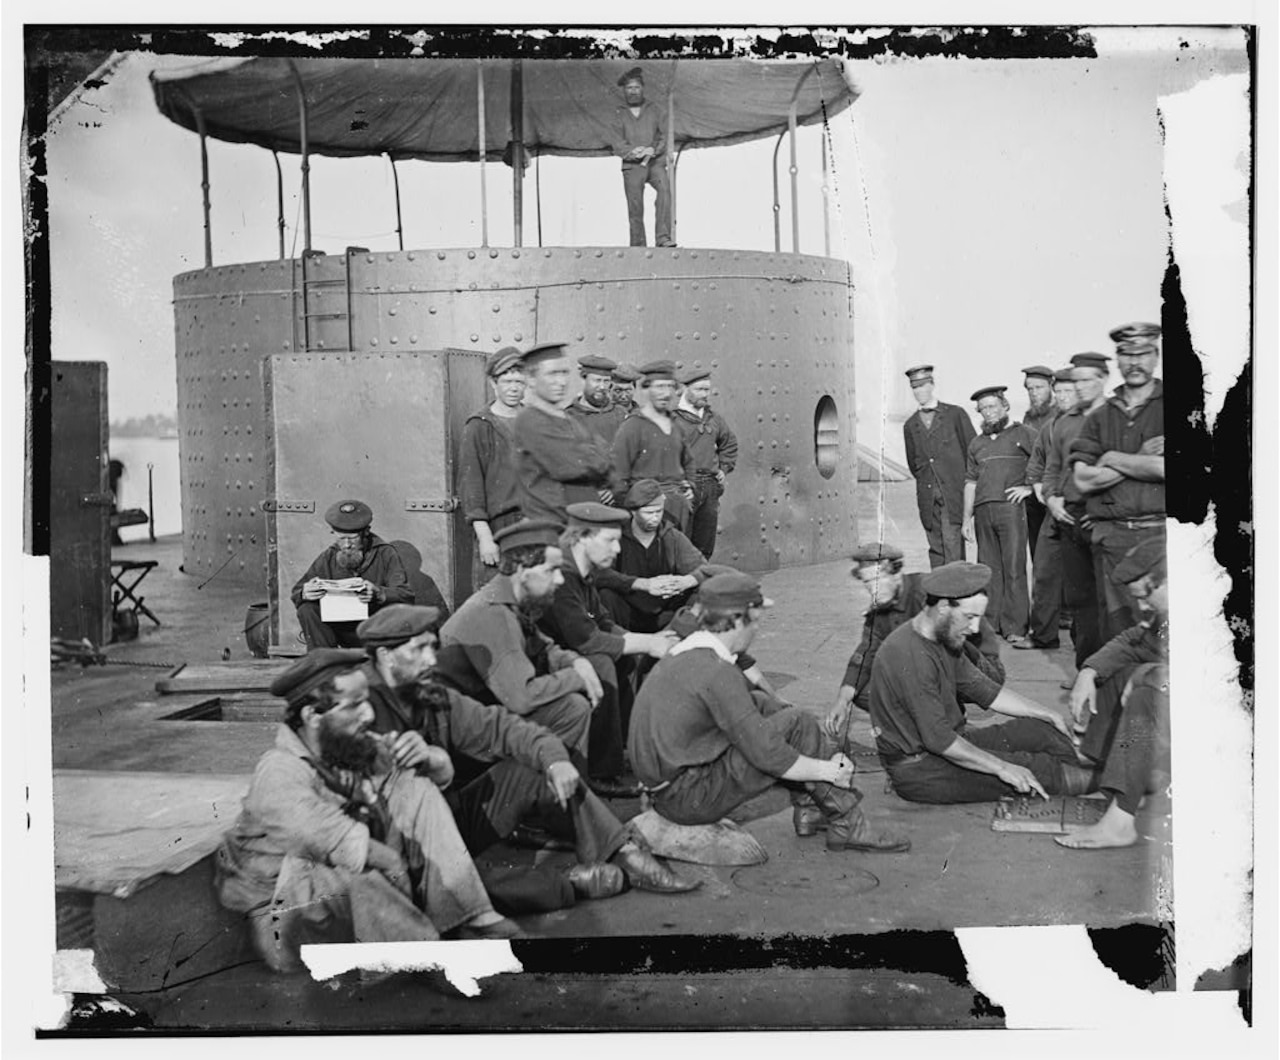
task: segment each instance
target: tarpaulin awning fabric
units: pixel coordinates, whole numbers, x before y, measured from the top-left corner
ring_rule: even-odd
[[[153,73],[151,82],[158,107],[170,120],[195,131],[197,108],[211,137],[295,154],[302,151],[295,68],[307,100],[308,152],[333,156],[388,155],[396,159],[471,161],[479,159],[477,81],[484,77],[486,155],[497,160],[511,140],[510,94],[515,61],[507,59],[255,59],[214,61],[188,69]],[[666,112],[669,91],[674,93],[674,139],[677,147],[725,146],[774,135],[785,129],[794,96],[799,124],[815,124],[844,110],[857,97],[838,59],[800,61],[700,60],[522,60],[518,67],[523,85],[523,142],[529,155],[603,156],[614,153],[618,109],[624,104],[617,78],[637,65],[643,71],[646,98]]]

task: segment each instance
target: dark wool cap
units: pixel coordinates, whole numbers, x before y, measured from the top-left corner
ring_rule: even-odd
[[[990,581],[992,573],[991,568],[985,564],[957,561],[932,570],[921,577],[921,586],[928,595],[939,598],[950,599],[963,599],[985,591]]]
[[[912,384],[933,380],[934,365],[929,364],[912,367],[906,370],[905,375]]]
[[[489,357],[486,367],[487,376],[495,379],[515,368],[519,368],[525,355],[515,347],[508,346],[501,349]]]
[[[983,397],[992,394],[1003,397],[1008,388],[1005,386],[988,386],[975,391],[971,396],[970,400],[975,402],[979,400]]]
[[[1035,365],[1033,366],[1024,368],[1021,370],[1025,376],[1043,378],[1051,381],[1054,377],[1054,370],[1044,365]]]
[[[585,355],[576,359],[583,373],[589,372],[598,374],[609,375],[618,367],[617,363],[607,358],[594,355]]]
[[[622,503],[625,508],[633,510],[645,507],[665,495],[661,485],[654,479],[642,479],[634,482]]]
[[[569,517],[569,528],[579,527],[596,528],[611,526],[620,526],[629,522],[631,518],[626,511],[596,502],[581,502],[568,505],[566,511]]]
[[[1062,368],[1054,372],[1053,380],[1055,383],[1066,382],[1074,382],[1074,368]]]
[[[1113,329],[1108,333],[1111,340],[1122,347],[1126,344],[1145,346],[1153,346],[1155,340],[1161,336],[1161,327],[1152,323],[1136,322],[1119,326]]]
[[[645,386],[660,379],[670,379],[674,381],[676,377],[676,369],[674,361],[665,359],[648,362],[639,368]]]
[[[568,343],[562,342],[544,342],[536,345],[522,355],[521,363],[523,367],[530,368],[545,360],[564,357],[564,350]]]
[[[1098,369],[1104,372],[1109,371],[1108,363],[1111,358],[1107,355],[1089,351],[1074,354],[1070,359],[1072,366]]]
[[[1166,547],[1164,537],[1158,535],[1150,539],[1140,543],[1129,550],[1115,567],[1112,576],[1113,582],[1118,585],[1127,585],[1149,574],[1161,579],[1166,576]]]
[[[714,575],[703,582],[699,588],[697,598],[704,607],[725,610],[740,610],[749,607],[770,607],[774,602],[764,596],[759,582],[751,576],[735,570]]]
[[[892,544],[872,542],[862,545],[853,552],[851,558],[857,564],[877,563],[883,561],[901,560],[904,556],[903,552]]]
[[[614,381],[636,383],[640,378],[640,371],[633,366],[627,363],[621,363],[611,373]]]
[[[677,381],[682,385],[687,386],[700,380],[709,378],[711,374],[711,368],[702,368],[688,367],[681,370],[677,376]]]
[[[435,630],[439,623],[440,613],[438,608],[392,603],[358,624],[356,631],[362,643],[368,647],[397,647],[423,633]]]
[[[501,529],[493,534],[493,538],[504,554],[516,548],[527,546],[546,546],[557,545],[564,526],[556,521],[547,519],[532,520],[523,518],[521,521]]]
[[[337,501],[325,511],[325,520],[334,530],[344,533],[351,533],[366,530],[372,522],[373,513],[370,507],[362,501],[351,499]]]
[[[300,658],[272,681],[269,687],[271,694],[283,698],[291,705],[302,700],[334,676],[359,668],[367,658],[364,652],[350,649],[321,648],[312,651]]]
[[[638,66],[631,68],[619,77],[616,84],[621,87],[626,85],[630,81],[637,80],[644,84],[644,79],[643,70]]]

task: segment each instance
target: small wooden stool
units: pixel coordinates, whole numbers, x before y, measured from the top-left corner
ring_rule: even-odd
[[[144,603],[144,598],[135,592],[148,574],[159,565],[157,560],[112,560],[112,604],[113,618],[119,615],[127,600],[132,604],[124,610],[145,615],[158,626],[162,623]]]

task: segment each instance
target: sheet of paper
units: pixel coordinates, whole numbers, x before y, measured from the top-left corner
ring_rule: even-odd
[[[342,591],[330,591],[320,598],[321,619],[325,622],[338,622],[361,621],[369,616],[368,605],[358,599],[355,593]]]

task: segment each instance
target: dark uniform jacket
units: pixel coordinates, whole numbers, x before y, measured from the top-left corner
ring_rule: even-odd
[[[496,700],[517,715],[525,715],[570,693],[584,691],[585,685],[571,664],[580,656],[555,644],[536,627],[526,628],[522,623],[509,576],[498,574],[467,600],[441,628],[435,673],[443,682],[482,702]]]
[[[666,148],[666,117],[664,109],[649,100],[640,106],[638,115],[633,115],[628,105],[616,107],[611,146],[614,154],[622,158],[623,167],[645,164],[664,157]],[[652,147],[655,153],[652,158],[643,163],[628,160],[624,157],[637,147]]]
[[[921,636],[911,623],[905,623],[886,637],[872,667],[869,710],[879,753],[889,760],[922,753],[943,754],[965,730],[965,716],[961,703],[973,703],[986,709],[999,695],[1000,685],[979,671],[964,654],[954,653],[940,643]]]
[[[1146,403],[1133,410],[1127,409],[1123,397],[1124,387],[1119,387],[1105,403],[1088,415],[1068,457],[1070,463],[1083,462],[1092,466],[1107,450],[1136,455],[1144,442],[1164,435],[1163,398],[1162,382],[1156,379],[1152,395]],[[1126,477],[1105,490],[1087,495],[1085,501],[1087,514],[1095,522],[1118,520],[1159,520],[1165,517],[1165,483],[1142,481]]]
[[[738,445],[736,437],[722,416],[709,407],[702,410],[701,418],[685,409],[678,407],[672,413],[675,424],[684,434],[692,456],[694,474],[701,477],[714,476],[717,471],[722,471],[727,475],[733,471],[737,461]]]
[[[1029,414],[1023,424],[1036,433],[1035,440],[1025,473],[1025,485],[1030,486],[1043,483],[1048,459],[1048,454],[1053,432],[1052,428],[1057,419],[1058,412],[1055,404],[1049,412],[1038,417],[1033,421]]]
[[[1035,442],[1035,432],[1020,423],[1012,422],[996,434],[980,433],[970,441],[967,454],[966,480],[977,484],[974,502],[974,510],[984,504],[997,502],[1008,503],[1006,491],[1009,487],[1024,485],[1027,467]]]
[[[919,409],[904,424],[904,440],[908,467],[915,478],[919,514],[925,530],[934,529],[934,498],[940,494],[957,524],[963,510],[963,493],[967,447],[975,432],[969,415],[960,407],[938,402],[930,428],[926,429]]]
[[[565,410],[567,414],[581,423],[605,445],[611,447],[617,432],[627,415],[627,411],[611,403],[603,409],[593,406],[579,395]]]
[[[1071,505],[1083,501],[1083,496],[1074,483],[1074,478],[1068,457],[1071,447],[1083,427],[1088,410],[1079,406],[1059,416],[1048,431],[1042,433],[1042,439],[1048,434],[1049,442],[1046,448],[1046,460],[1043,478],[1045,500],[1053,496],[1060,496]]]
[[[635,579],[667,575],[693,575],[699,584],[708,577],[705,559],[683,532],[664,521],[646,549],[635,537],[632,524],[624,527],[620,541],[621,550],[613,567],[595,572],[593,576],[598,588],[612,590],[626,597],[627,604],[640,612],[655,614],[678,607],[684,601],[679,597],[664,599],[645,592],[633,591]]]
[[[394,547],[377,536],[371,534],[369,547],[358,570],[349,571],[339,567],[336,560],[338,548],[336,544],[328,548],[315,559],[291,589],[291,597],[295,607],[303,603],[302,592],[305,583],[316,577],[328,580],[340,580],[352,577],[360,577],[383,589],[384,600],[368,604],[371,612],[392,603],[413,603],[413,595],[404,566]]]
[[[1124,630],[1087,658],[1082,667],[1094,670],[1098,684],[1105,681],[1126,669],[1144,664],[1168,662],[1167,624],[1159,620],[1148,625],[1139,624]]]
[[[870,684],[873,664],[880,647],[891,632],[913,618],[924,607],[927,595],[921,586],[922,573],[904,574],[901,590],[892,603],[881,609],[868,611],[865,617],[861,640],[849,660],[842,684],[855,688],[855,702],[866,708],[866,691]],[[999,653],[1000,639],[984,616],[980,621],[978,632],[968,637],[964,646],[964,654],[979,671],[999,685],[1004,685],[1006,675]]]
[[[381,733],[417,731],[431,744],[447,751],[451,757],[486,765],[510,758],[541,773],[554,762],[569,760],[568,752],[560,740],[544,727],[515,716],[501,706],[483,704],[443,685],[431,684],[412,690],[394,690],[383,681],[374,664],[370,662],[361,667],[369,681],[369,701],[375,713],[374,730]],[[467,761],[454,763],[460,777],[478,770],[466,768]]]
[[[616,624],[601,599],[593,574],[584,578],[579,572],[571,553],[565,559],[561,567],[564,583],[556,589],[552,605],[539,621],[540,628],[556,643],[581,655],[604,654],[616,660],[623,655],[625,629]]]
[[[640,410],[627,417],[615,436],[613,448],[614,492],[620,497],[638,480],[652,478],[664,486],[670,486],[685,481],[692,481],[694,468],[692,455],[685,435],[673,420],[671,432],[667,434]]]
[[[523,408],[514,421],[514,437],[517,475],[521,491],[520,500],[523,516],[532,519],[555,519],[562,523],[567,522],[566,506],[573,503],[599,500],[599,491],[609,485],[611,459],[608,448],[579,421],[566,415],[556,416],[536,406]]]
[[[464,515],[468,522],[483,521],[488,522],[518,510],[520,502],[515,463],[513,459],[514,435],[514,419],[497,416],[487,406],[469,417],[464,426],[459,463],[459,491]]]

